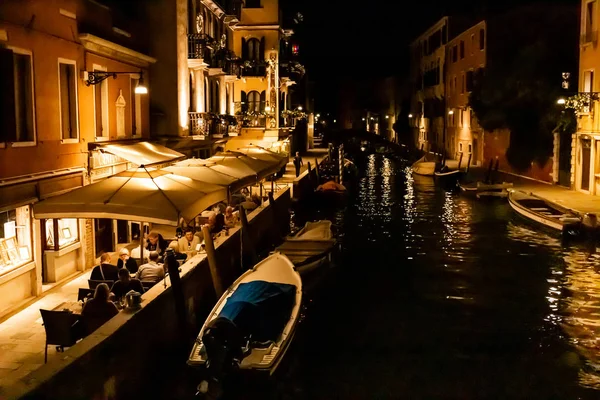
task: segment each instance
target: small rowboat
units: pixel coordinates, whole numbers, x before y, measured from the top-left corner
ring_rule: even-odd
[[[513,210],[526,219],[540,224],[547,227],[564,233],[579,232],[581,225],[581,218],[575,213],[560,206],[545,200],[520,191],[510,190],[508,194],[508,201]]]

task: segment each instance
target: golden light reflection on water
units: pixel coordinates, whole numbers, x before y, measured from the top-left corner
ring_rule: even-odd
[[[535,231],[524,226],[509,223],[508,232],[511,239],[526,243],[532,248],[541,247],[549,253],[557,256],[557,262],[550,265],[550,273],[547,279],[548,287],[547,299],[550,311],[544,320],[549,323],[560,327],[566,336],[568,343],[576,350],[576,355],[572,354],[567,357],[570,366],[579,366],[579,383],[584,387],[596,389],[600,388],[600,255],[581,246],[573,247],[563,247],[559,239],[536,230]]]

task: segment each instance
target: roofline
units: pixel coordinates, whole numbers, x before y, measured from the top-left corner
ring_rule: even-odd
[[[447,24],[449,20],[449,16],[444,16],[433,24],[430,27],[414,40],[411,42],[411,46],[415,46],[416,45],[422,40],[437,30],[444,22]]]
[[[484,19],[474,24],[463,31],[457,34],[453,39],[448,41],[446,45],[448,46],[457,42],[460,37],[467,32],[476,27],[483,24],[484,26],[487,22],[488,21]]]

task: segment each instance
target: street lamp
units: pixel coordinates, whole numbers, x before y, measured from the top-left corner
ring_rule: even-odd
[[[96,85],[102,82],[108,78],[113,76],[113,79],[116,79],[117,75],[124,74],[128,74],[130,75],[135,73],[129,72],[118,72],[96,71],[84,71],[84,82],[86,86]],[[147,94],[148,90],[143,81],[143,71],[139,71],[139,79],[134,91],[137,94]]]
[[[453,115],[454,113],[453,109],[452,111],[451,109],[448,113],[449,115]]]
[[[302,111],[303,109],[303,107],[302,106],[298,106],[297,110],[298,108],[298,111]]]
[[[386,114],[385,119],[389,119],[389,115],[387,115]]]
[[[560,105],[562,105],[566,104],[566,99],[562,98],[560,98],[557,100],[557,104]]]
[[[365,118],[363,116],[362,121],[365,121]]]
[[[412,118],[414,116],[412,114],[408,114],[408,118]]]

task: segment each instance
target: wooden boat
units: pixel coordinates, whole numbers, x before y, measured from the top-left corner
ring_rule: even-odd
[[[437,163],[428,159],[427,154],[412,164],[411,168],[413,173],[415,174],[427,176],[433,176],[436,169]]]
[[[274,253],[240,276],[221,297],[207,318],[193,346],[187,362],[189,366],[206,366],[211,377],[221,377],[234,370],[249,370],[262,371],[273,374],[291,343],[299,317],[299,313],[302,301],[302,281],[292,262],[284,254]]]
[[[314,222],[307,222],[303,228],[295,234],[287,237],[284,243],[274,250],[286,255],[294,265],[296,270],[303,276],[319,268],[332,262],[332,254],[337,242],[334,237],[331,229],[332,223],[328,220],[322,220]]]
[[[460,179],[463,175],[463,171],[456,169],[454,170],[447,170],[437,171],[434,173],[434,177],[439,184],[444,187],[449,188],[456,188],[458,183]]]
[[[511,207],[520,215],[529,220],[534,221],[545,226],[561,232],[569,232],[578,231],[581,226],[581,219],[577,214],[550,202],[526,193],[520,191],[510,190],[508,194],[508,200]]]
[[[477,182],[459,182],[460,191],[466,194],[476,194],[479,192],[493,192],[497,191],[500,192],[505,191],[513,187],[513,183],[507,182],[500,183],[494,184],[487,184],[478,180]]]

